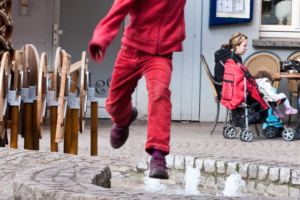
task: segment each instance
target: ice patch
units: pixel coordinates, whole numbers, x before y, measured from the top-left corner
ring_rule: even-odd
[[[200,193],[200,192],[197,187],[200,182],[200,178],[201,174],[199,169],[197,168],[187,167],[184,178],[185,182],[185,194],[188,195],[199,195]]]
[[[145,191],[150,192],[165,192],[166,186],[160,183],[160,179],[156,179],[150,178],[148,177],[149,171],[149,170],[145,172],[146,177],[144,177],[144,179]]]
[[[240,191],[241,187],[242,187],[246,186],[246,182],[241,179],[241,175],[236,172],[235,174],[231,174],[230,176],[226,178],[225,184],[225,188],[223,192],[224,197],[225,196],[232,197],[244,196]]]

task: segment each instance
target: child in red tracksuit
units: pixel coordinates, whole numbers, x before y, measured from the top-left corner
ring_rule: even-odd
[[[130,23],[125,29],[122,45],[115,63],[108,99],[106,101],[106,109],[114,123],[113,127],[111,131],[110,141],[112,148],[120,148],[126,141],[128,137],[130,124],[137,118],[138,112],[132,105],[131,100],[131,95],[134,91],[139,79],[144,75],[146,80],[149,100],[148,111],[148,129],[147,142],[144,149],[152,156],[150,163],[150,168],[149,177],[163,179],[168,179],[168,176],[165,159],[165,155],[169,154],[169,150],[171,115],[171,106],[170,97],[171,93],[169,87],[172,69],[172,53],[175,51],[182,51],[182,42],[185,38],[184,6],[187,0],[115,0],[111,9],[104,19],[98,24],[94,32],[93,37],[89,45],[89,51],[92,59],[99,62],[103,59],[106,49],[110,44],[118,32],[121,24],[129,12],[130,16]]]

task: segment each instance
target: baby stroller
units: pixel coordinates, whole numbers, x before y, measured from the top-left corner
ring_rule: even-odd
[[[234,58],[235,51],[233,51],[230,59],[228,59],[225,65],[222,90],[222,96],[221,103],[230,111],[229,116],[229,120],[226,116],[225,125],[223,128],[223,136],[226,138],[231,139],[236,136],[236,131],[235,127],[240,127],[239,135],[240,141],[251,142],[254,136],[253,132],[249,128],[249,124],[255,124],[257,134],[259,137],[259,133],[256,124],[265,123],[266,127],[263,131],[264,135],[269,138],[276,137],[279,133],[279,129],[283,129],[281,133],[284,140],[291,141],[296,137],[296,131],[283,125],[282,127],[277,125],[282,123],[281,119],[276,114],[274,121],[267,120],[269,114],[268,112],[272,112],[273,108],[277,105],[276,102],[268,102],[263,99],[263,94],[258,91],[258,87],[253,77],[245,67]],[[271,108],[271,111],[267,110]],[[229,126],[226,124],[229,123]]]

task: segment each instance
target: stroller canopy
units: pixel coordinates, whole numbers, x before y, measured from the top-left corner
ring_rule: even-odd
[[[237,63],[233,60],[229,58],[225,64],[225,67],[223,79],[222,94],[221,104],[228,108],[228,109],[232,110],[238,107],[245,99],[245,94],[244,87],[245,89],[244,77],[246,77],[247,93],[247,95],[251,96],[254,99],[258,101],[263,109],[268,109],[268,105],[266,103],[260,95],[260,93],[257,88],[257,85],[254,79],[249,72],[241,63]]]

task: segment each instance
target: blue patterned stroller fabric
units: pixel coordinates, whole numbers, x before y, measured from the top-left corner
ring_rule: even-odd
[[[274,126],[278,128],[282,127],[282,124],[276,116],[272,114],[272,109],[268,109],[268,117],[266,119],[267,122],[271,122],[269,123],[263,123],[263,127],[262,128],[264,129],[269,126]],[[276,94],[277,94],[277,91],[274,87],[273,89]]]

